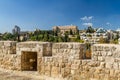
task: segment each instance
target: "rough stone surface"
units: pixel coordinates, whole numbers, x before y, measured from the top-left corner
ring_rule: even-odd
[[[21,61],[23,52],[28,52],[29,55],[29,52],[37,52],[37,71],[38,71],[40,75],[42,75],[55,78],[63,78],[66,80],[101,80],[99,79],[106,80],[119,80],[120,78],[120,45],[110,44],[96,44],[92,45],[92,54],[91,59],[85,59],[84,54],[85,56],[85,51],[86,49],[85,44],[77,43],[58,43],[40,42],[22,42],[18,43],[13,41],[0,41],[0,67],[7,69],[14,70],[21,70],[21,66],[22,62]],[[29,60],[26,59],[28,56],[25,58],[29,63],[35,61],[31,59]]]

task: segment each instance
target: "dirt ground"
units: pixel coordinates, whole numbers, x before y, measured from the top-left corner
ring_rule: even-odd
[[[0,80],[65,80],[67,79],[60,78],[56,78],[45,76],[40,75],[37,71],[17,71],[9,70],[1,68],[0,69]]]
[[[30,71],[32,72],[25,71],[27,72],[23,71],[25,72],[21,71],[17,71],[7,70],[0,68],[0,80],[45,80],[41,78],[43,77],[39,76],[39,74],[38,73],[33,71],[34,72]]]

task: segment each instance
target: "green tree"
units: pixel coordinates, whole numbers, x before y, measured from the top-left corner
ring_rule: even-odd
[[[54,36],[58,36],[58,32],[56,31],[54,31]]]
[[[2,36],[3,40],[13,40],[13,36],[14,37],[11,33],[7,33],[3,34],[3,38]]]
[[[31,35],[30,40],[35,41],[36,41],[37,37],[38,36],[32,36]]]
[[[48,41],[49,40],[49,36],[47,32],[45,32],[44,36],[43,41]]]
[[[86,31],[86,33],[94,33],[94,29],[90,26],[89,26]]]
[[[73,33],[71,29],[70,30],[70,35],[73,35]]]
[[[69,42],[69,38],[67,34],[65,34],[63,42],[64,41],[65,42]]]
[[[55,41],[54,40],[54,36],[50,36],[48,41],[51,42]]]
[[[79,35],[79,30],[76,30],[78,31],[74,34]]]
[[[42,32],[38,29],[36,29],[34,32],[35,35],[38,35]]]
[[[38,41],[43,41],[44,35],[43,34],[39,34],[38,37]]]
[[[80,35],[77,35],[77,37],[75,41],[78,42],[80,42]]]
[[[58,37],[58,42],[63,42],[63,38],[62,37]]]
[[[58,42],[58,37],[54,37],[54,42]]]
[[[106,43],[106,39],[105,39],[102,37],[100,37],[99,43]]]

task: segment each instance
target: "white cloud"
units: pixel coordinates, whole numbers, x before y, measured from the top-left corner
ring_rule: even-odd
[[[111,26],[111,23],[107,22],[106,24],[107,26]]]
[[[85,16],[80,19],[84,21],[88,21],[94,18],[92,17],[94,16],[87,16],[89,17]]]
[[[88,27],[89,26],[93,26],[93,23],[85,23],[81,24]]]

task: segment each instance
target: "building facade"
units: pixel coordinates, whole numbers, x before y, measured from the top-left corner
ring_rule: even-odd
[[[68,32],[73,31],[71,32],[76,33],[78,31],[78,27],[73,25],[69,25],[67,26],[55,26],[53,27],[53,31],[56,31],[62,34],[66,33],[64,32]]]
[[[15,33],[20,34],[20,27],[16,25],[15,26],[12,31],[13,34],[17,34]]]

